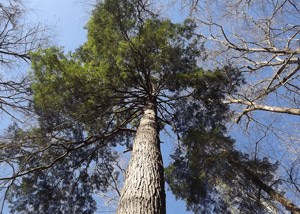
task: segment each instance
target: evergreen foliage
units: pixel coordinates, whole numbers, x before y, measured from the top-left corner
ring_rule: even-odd
[[[225,136],[221,131],[217,129],[206,131],[201,126],[200,128],[191,130],[183,140],[184,144],[184,153],[181,149],[177,149],[175,153],[171,156],[173,160],[171,164],[166,168],[166,180],[175,196],[179,199],[185,200],[187,204],[187,209],[197,213],[263,213],[272,213],[266,205],[266,202],[274,202],[274,199],[267,194],[263,192],[261,187],[257,185],[256,180],[259,180],[266,184],[279,185],[272,183],[274,179],[273,174],[277,168],[277,164],[272,164],[265,158],[261,160],[259,159],[251,160],[248,155],[242,153],[234,149],[234,140]]]

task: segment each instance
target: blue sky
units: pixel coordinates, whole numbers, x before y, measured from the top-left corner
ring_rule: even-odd
[[[81,4],[79,0],[31,0],[30,6],[32,13],[32,19],[48,26],[53,30],[54,34],[53,41],[55,45],[64,47],[66,51],[71,51],[73,50],[86,41],[86,32],[83,28],[89,18],[88,12],[89,8]],[[176,201],[174,197],[171,193],[167,191],[167,214],[173,214],[192,213],[186,211],[185,207],[185,203],[182,201]],[[170,159],[168,154],[173,150],[172,144],[163,136],[162,142],[163,141],[167,143],[162,144],[162,149],[164,161],[164,165],[166,166]],[[172,16],[177,15],[173,18],[176,21],[182,20],[182,17],[178,15],[173,11],[168,11]]]

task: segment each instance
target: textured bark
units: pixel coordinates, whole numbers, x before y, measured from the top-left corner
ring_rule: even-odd
[[[161,157],[159,134],[156,111],[156,105],[153,103],[148,103],[144,110],[144,113],[141,119],[133,144],[133,148],[131,158],[127,169],[126,176],[117,211],[118,214],[166,214],[166,209],[165,198],[164,181],[162,155]]]

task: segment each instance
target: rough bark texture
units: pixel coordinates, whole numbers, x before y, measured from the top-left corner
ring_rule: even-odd
[[[126,176],[117,211],[118,214],[165,214],[166,212],[164,182],[163,165],[160,146],[159,134],[156,111],[156,106],[152,103],[148,103],[144,110],[144,114],[141,119],[133,144],[133,148],[131,158],[127,169]]]

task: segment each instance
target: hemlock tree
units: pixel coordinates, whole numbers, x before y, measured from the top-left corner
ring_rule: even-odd
[[[39,127],[25,131],[13,126],[9,133],[12,140],[4,142],[0,160],[11,168],[8,176],[0,179],[13,181],[13,185],[9,185],[11,212],[54,213],[74,212],[85,213],[93,213],[96,209],[93,194],[94,189],[105,191],[108,185],[118,175],[110,176],[113,169],[110,164],[118,159],[113,150],[117,145],[132,146],[131,158],[127,169],[126,176],[119,203],[117,213],[166,213],[163,164],[161,155],[159,133],[166,126],[171,126],[175,134],[186,137],[192,132],[197,133],[194,138],[209,133],[211,138],[205,139],[209,142],[213,139],[228,142],[227,146],[215,144],[207,148],[212,151],[230,150],[233,145],[232,141],[227,141],[225,123],[230,116],[229,107],[222,102],[226,94],[233,94],[243,81],[240,72],[229,66],[213,71],[205,71],[198,67],[197,60],[202,54],[201,38],[194,33],[195,25],[193,21],[187,20],[182,24],[173,24],[170,20],[161,19],[151,11],[147,1],[118,0],[107,0],[98,4],[87,26],[88,32],[88,41],[73,53],[65,54],[62,49],[53,47],[32,53],[32,87],[34,99],[34,110],[39,118]],[[275,169],[268,162],[265,166],[266,171]],[[266,183],[272,180],[271,172],[265,179]],[[182,153],[176,153],[174,158],[181,158]],[[235,197],[243,198],[245,194],[241,193]]]
[[[233,148],[234,141],[228,137],[219,134],[221,133],[208,132],[200,128],[190,130],[182,140],[185,153],[178,149],[176,153],[171,156],[173,160],[166,170],[166,180],[175,196],[186,201],[188,210],[192,210],[196,213],[232,213],[276,213],[280,206],[293,213],[300,213],[300,209],[279,190],[280,181],[274,177],[274,173],[278,167],[278,163],[274,164],[270,163],[267,158],[261,159],[252,159],[246,154],[241,153]]]

